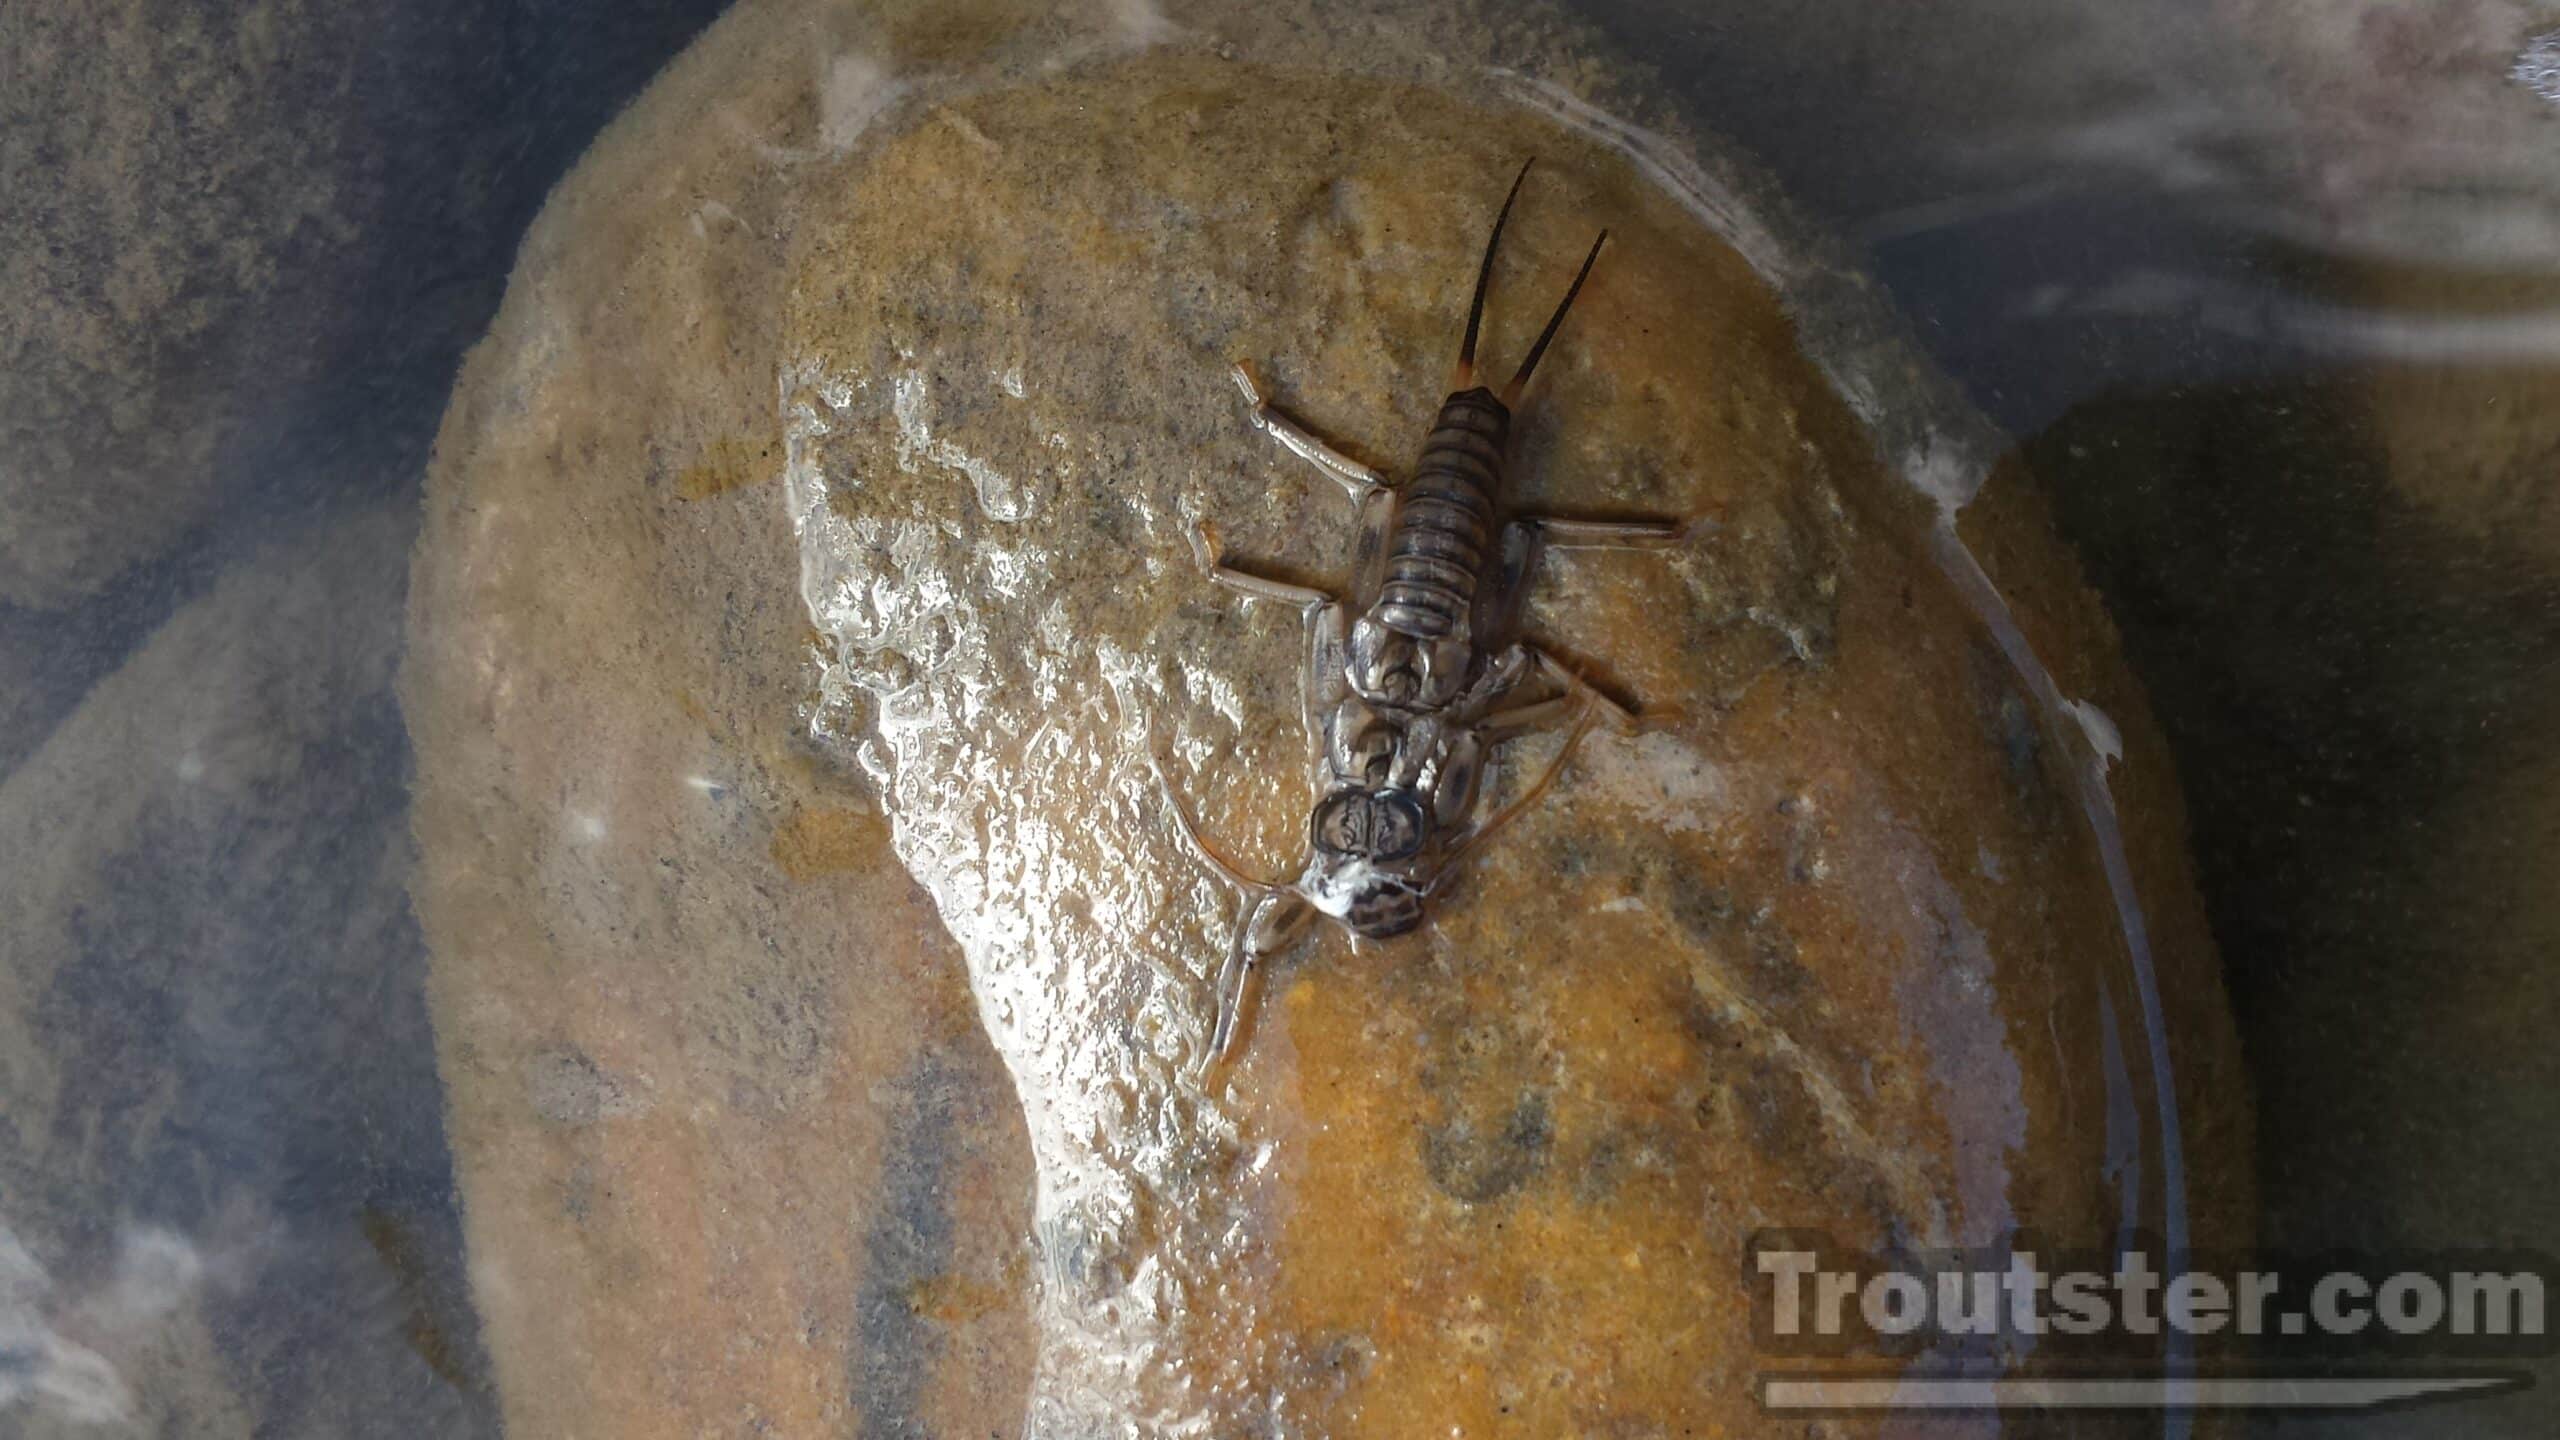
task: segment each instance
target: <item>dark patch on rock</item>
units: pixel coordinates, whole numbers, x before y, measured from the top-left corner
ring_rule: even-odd
[[[1710,1073],[1721,1073],[1728,1067],[1732,1053],[1744,1048],[1747,1037],[1744,1027],[1730,1021],[1708,1005],[1704,997],[1692,986],[1683,985],[1675,998],[1675,1007],[1684,1032],[1706,1052]]]
[[[582,1159],[572,1165],[562,1186],[561,1204],[564,1213],[574,1220],[584,1222],[593,1211],[599,1190],[592,1163]]]
[[[953,1170],[965,1160],[962,1137],[977,1133],[969,1118],[985,1103],[979,1078],[930,1048],[896,1087],[893,1113],[870,1223],[862,1239],[862,1279],[856,1296],[853,1392],[862,1416],[862,1433],[905,1440],[933,1440],[920,1407],[944,1346],[943,1327],[919,1306],[927,1287],[950,1273],[955,1261],[955,1225],[947,1194]]]
[[[1736,1092],[1746,1131],[1755,1146],[1774,1161],[1785,1161],[1804,1152],[1825,1130],[1820,1110],[1801,1078],[1771,1056],[1757,1057],[1743,1073]],[[1804,1167],[1807,1173],[1819,1173],[1819,1167]]]
[[[2069,808],[2047,767],[2047,746],[2033,701],[2019,688],[2014,669],[1988,641],[1979,639],[1967,650],[1975,711],[2000,759],[2002,773],[2030,826],[2038,833],[2049,833],[2065,820]]]
[[[1800,959],[1797,943],[1763,903],[1746,907],[1728,890],[1694,869],[1656,866],[1661,887],[1668,892],[1666,909],[1673,919],[1713,960],[1750,979],[1756,1000],[1774,1010],[1795,1010],[1813,994],[1813,977]]]
[[[1625,1144],[1616,1136],[1604,1134],[1589,1145],[1579,1164],[1572,1167],[1573,1189],[1576,1199],[1586,1205],[1602,1203],[1620,1187],[1627,1161]]]
[[[439,1240],[417,1216],[383,1206],[366,1206],[358,1222],[368,1244],[395,1280],[403,1316],[401,1332],[412,1349],[445,1384],[467,1391],[482,1384],[475,1317],[465,1305],[457,1316],[457,1302],[467,1301],[445,1282],[434,1247]]]
[[[1524,1095],[1496,1122],[1465,1114],[1423,1132],[1424,1167],[1436,1186],[1451,1197],[1470,1204],[1488,1203],[1516,1191],[1545,1166],[1552,1138],[1545,1099],[1535,1093]]]
[[[1647,1119],[1631,1124],[1612,1124],[1585,1147],[1577,1162],[1569,1162],[1574,1196],[1578,1202],[1591,1207],[1613,1203],[1631,1189],[1668,1178],[1696,1158],[1696,1136],[1675,1120]]]
[[[534,1058],[527,1068],[526,1085],[529,1103],[547,1121],[572,1128],[590,1125],[628,1103],[622,1084],[583,1053],[573,1048],[546,1052]]]

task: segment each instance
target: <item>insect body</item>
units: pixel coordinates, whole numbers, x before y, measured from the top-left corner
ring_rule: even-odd
[[[1360,549],[1351,599],[1253,574],[1223,563],[1214,529],[1203,522],[1193,536],[1196,555],[1213,580],[1248,597],[1295,605],[1307,621],[1306,721],[1315,750],[1308,857],[1297,877],[1282,883],[1250,878],[1208,843],[1178,803],[1175,810],[1193,850],[1251,897],[1218,978],[1218,1016],[1207,1059],[1216,1065],[1233,1051],[1257,963],[1293,943],[1313,915],[1327,915],[1360,939],[1388,939],[1417,927],[1431,898],[1480,844],[1537,799],[1601,713],[1632,718],[1552,656],[1517,639],[1520,604],[1539,547],[1654,548],[1678,543],[1688,532],[1678,523],[1569,520],[1509,513],[1502,502],[1512,412],[1608,240],[1604,230],[1520,368],[1499,394],[1474,380],[1482,314],[1503,227],[1530,168],[1524,164],[1497,216],[1479,270],[1454,378],[1410,480],[1401,487],[1336,451],[1268,402],[1248,365],[1233,370],[1257,426],[1340,485],[1363,510]],[[1564,744],[1542,775],[1494,815],[1480,814],[1487,762],[1506,739],[1549,728],[1564,730]]]

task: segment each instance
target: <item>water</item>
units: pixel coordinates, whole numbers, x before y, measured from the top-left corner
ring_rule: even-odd
[[[1631,5],[1589,12],[1609,40],[1651,61],[1686,114],[1737,143],[1911,320],[1912,339],[2011,437],[2112,616],[2176,752],[2201,884],[2223,952],[2258,1106],[2262,1235],[2289,1248],[2548,1243],[2550,1102],[2548,913],[2532,876],[2553,827],[2546,762],[2556,532],[2534,474],[2548,348],[2550,194],[2531,6],[2459,4],[2416,22],[2387,9],[1984,4],[1911,13],[1864,7]],[[269,296],[310,322],[232,330],[123,384],[167,384],[169,414],[220,422],[188,470],[213,497],[132,568],[1,614],[14,884],[8,1151],[0,1213],[14,1242],[0,1335],[42,1361],[0,1370],[0,1406],[66,1434],[264,1418],[276,1433],[490,1433],[497,1416],[442,1135],[422,946],[402,893],[407,763],[388,686],[415,495],[458,354],[485,329],[531,204],[597,127],[713,7],[527,17],[497,6],[437,42],[370,46],[330,163],[344,167],[323,277]],[[2533,1433],[2548,1401],[2530,1393],[2460,1411],[2473,1434]],[[989,473],[975,492],[999,520],[1040,503]],[[2324,1434],[2397,1434],[2415,1418],[2283,1425]],[[930,453],[930,393],[895,412]],[[1169,1145],[1217,1127],[1158,1112]],[[1171,7],[1123,17],[1132,34],[1185,19]],[[830,114],[849,139],[871,111],[848,101]],[[156,1344],[187,1359],[107,1365]]]

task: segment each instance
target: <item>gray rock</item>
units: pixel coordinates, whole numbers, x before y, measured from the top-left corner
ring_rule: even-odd
[[[111,1420],[152,1435],[456,1436],[494,1433],[474,1319],[463,1296],[459,1236],[422,994],[422,948],[406,902],[405,739],[390,688],[411,519],[397,506],[325,515],[298,538],[268,547],[182,611],[85,700],[0,792],[0,1112],[0,1219],[18,1283],[0,1282],[0,1344],[32,1358],[0,1382],[0,1422],[74,1435]]]

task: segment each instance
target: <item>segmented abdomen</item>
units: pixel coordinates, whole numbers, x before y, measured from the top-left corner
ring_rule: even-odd
[[[1411,480],[1402,490],[1375,613],[1391,629],[1426,640],[1466,631],[1490,545],[1507,435],[1508,411],[1490,391],[1480,388],[1453,395],[1443,405]]]

